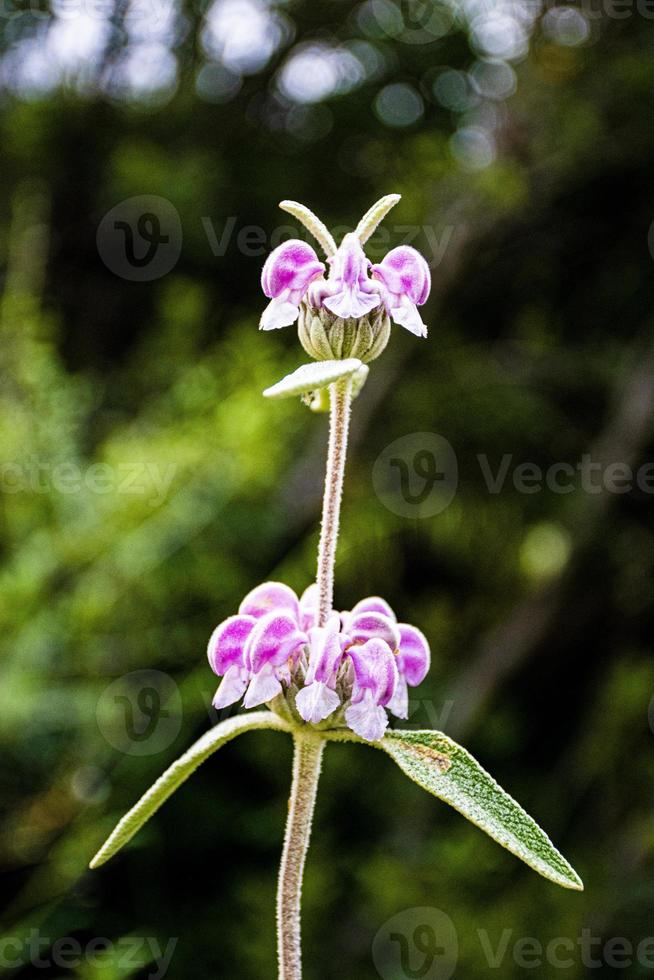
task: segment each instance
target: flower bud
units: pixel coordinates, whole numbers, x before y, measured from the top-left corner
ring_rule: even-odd
[[[301,343],[307,353],[316,360],[341,359],[355,357],[368,363],[380,355],[387,345],[390,335],[390,318],[382,304],[363,317],[357,318],[340,318],[324,307],[316,308],[302,301],[298,321],[298,335]]]

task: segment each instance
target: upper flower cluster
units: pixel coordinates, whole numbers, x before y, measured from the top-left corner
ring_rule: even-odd
[[[387,710],[404,719],[408,714],[408,687],[422,682],[429,668],[430,652],[426,637],[413,626],[397,622],[391,607],[382,599],[374,596],[361,601],[349,612],[332,612],[325,626],[317,626],[317,586],[311,585],[299,600],[294,591],[281,583],[271,582],[258,586],[243,599],[237,615],[227,618],[213,633],[208,646],[209,663],[216,674],[223,677],[213,702],[218,709],[236,702],[244,695],[245,708],[253,708],[283,695],[290,708],[306,722],[316,724],[331,718],[335,726],[344,723],[365,740],[381,739],[388,724]]]
[[[430,270],[424,258],[411,246],[401,245],[391,250],[379,264],[372,264],[365,254],[359,236],[353,232],[345,235],[341,244],[327,259],[329,271],[325,279],[325,264],[321,262],[312,246],[300,239],[292,239],[278,246],[269,256],[264,265],[261,281],[264,294],[271,299],[261,318],[260,329],[269,330],[290,325],[298,319],[302,301],[314,309],[325,309],[335,316],[344,319],[359,319],[381,308],[396,322],[419,337],[426,337],[427,331],[417,308],[427,300],[431,287]]]

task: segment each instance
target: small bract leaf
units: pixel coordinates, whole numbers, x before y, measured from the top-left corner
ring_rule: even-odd
[[[381,222],[388,213],[401,199],[401,195],[397,194],[391,194],[383,197],[375,203],[361,219],[355,231],[355,233],[363,245],[368,240]]]
[[[264,396],[270,398],[283,398],[297,396],[325,387],[338,380],[354,374],[364,366],[358,358],[348,358],[341,360],[329,360],[313,362],[303,365],[263,392]]]
[[[170,766],[142,797],[139,801],[119,822],[105,843],[89,864],[91,868],[97,868],[108,860],[130,840],[145,823],[187,778],[216,750],[242,732],[258,729],[288,730],[288,725],[277,715],[268,710],[239,715],[221,722],[204,735],[185,753]]]
[[[297,202],[289,200],[284,200],[278,205],[281,209],[292,215],[306,227],[322,247],[325,253],[328,258],[334,255],[337,249],[335,241],[332,235],[322,221],[307,207]]]
[[[583,890],[583,885],[578,875],[535,822],[496,782],[467,751],[442,733],[435,731],[395,731],[387,733],[379,745],[411,779],[423,788],[451,805],[495,840],[542,875],[565,888]]]

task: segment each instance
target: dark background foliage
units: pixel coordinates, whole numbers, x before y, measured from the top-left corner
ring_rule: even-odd
[[[337,577],[339,607],[378,592],[431,638],[434,661],[410,724],[443,729],[463,742],[548,831],[587,883],[584,894],[565,892],[537,877],[472,826],[411,784],[380,754],[345,745],[328,750],[304,892],[306,978],[376,977],[372,940],[392,915],[427,906],[447,913],[459,937],[455,977],[648,974],[654,961],[635,949],[652,934],[654,616],[652,480],[620,493],[584,486],[577,472],[571,493],[516,488],[512,475],[519,464],[624,463],[643,473],[654,452],[653,266],[648,237],[654,214],[654,23],[645,4],[565,7],[467,2],[455,10],[430,4],[217,0],[213,5],[140,2],[68,7],[4,6],[0,69],[2,306],[0,452],[4,495],[0,521],[3,676],[0,693],[1,866],[7,965],[20,959],[36,933],[48,967],[27,963],[16,976],[105,978],[153,975],[142,944],[136,966],[125,956],[124,937],[178,938],[167,977],[271,977],[274,973],[274,892],[289,780],[290,747],[280,734],[248,734],[209,761],[118,858],[99,872],[84,869],[103,837],[159,772],[215,720],[208,707],[216,683],[203,655],[209,632],[256,582],[277,577],[301,591],[313,576],[326,422],[296,402],[266,403],[260,391],[306,359],[293,330],[261,335],[259,272],[274,229],[295,224],[276,209],[283,197],[307,202],[333,227],[351,227],[377,196],[397,190],[403,201],[386,221],[390,246],[406,239],[408,225],[434,268],[426,342],[397,329],[356,405]],[[434,432],[449,440],[458,460],[458,490],[450,505],[431,517],[396,515],[384,505],[373,484],[373,464],[393,439]],[[153,194],[180,216],[179,255],[165,275],[135,279],[102,220],[111,208]],[[131,673],[145,670],[168,683],[172,725],[139,756],[119,739]],[[113,954],[58,966],[46,948],[62,937],[112,940]],[[568,942],[570,965],[529,968],[514,943],[527,937]],[[499,493],[489,492],[479,457],[495,472],[509,456],[508,476]],[[500,945],[509,929],[505,956],[494,970],[483,949]],[[246,226],[259,227],[265,247],[237,237]],[[619,936],[633,946],[631,966],[613,949]],[[595,938],[592,967],[579,942],[586,929]]]

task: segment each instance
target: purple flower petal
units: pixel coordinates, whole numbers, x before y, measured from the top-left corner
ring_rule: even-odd
[[[240,615],[229,617],[215,629],[209,641],[207,651],[209,662],[213,671],[219,676],[225,674],[231,666],[237,664],[244,665],[244,651],[246,643],[256,623],[256,619],[250,615]]]
[[[369,261],[366,257],[358,237],[353,233],[348,233],[344,238],[336,253],[329,261],[331,266],[328,281],[322,303],[329,310],[337,316],[344,318],[360,318],[380,306],[381,300],[378,288],[368,278]]]
[[[399,672],[406,680],[409,685],[416,686],[423,681],[429,669],[430,663],[430,648],[427,640],[423,633],[415,627],[408,624],[399,624],[400,640],[399,652],[397,658]]]
[[[274,298],[286,292],[291,301],[297,304],[304,294],[310,282],[324,271],[325,267],[319,260],[313,248],[308,243],[293,239],[279,245],[267,258],[262,271],[261,282],[262,290],[267,297]]]
[[[318,606],[319,600],[317,583],[314,583],[306,588],[301,597],[299,602],[300,614],[299,622],[302,629],[307,632],[312,627],[316,625],[318,613]]]
[[[227,669],[219,687],[213,700],[213,705],[217,710],[234,703],[240,699],[245,691],[249,680],[249,671],[242,665],[235,663]]]
[[[287,611],[269,613],[258,621],[251,634],[246,647],[246,664],[253,674],[257,674],[268,664],[278,667],[287,666],[288,662],[308,640],[307,635],[299,630],[296,617]]]
[[[352,609],[350,615],[354,617],[357,613],[364,612],[378,612],[395,622],[396,618],[394,613],[389,604],[383,598],[376,596],[372,596],[360,600]]]
[[[347,652],[354,670],[354,681],[352,691],[352,702],[356,703],[364,698],[365,693],[370,691],[375,703],[383,707],[389,702],[393,695],[398,676],[395,657],[387,643],[379,639],[370,639],[363,645],[350,647]]]
[[[371,639],[376,638],[384,641],[392,651],[398,650],[400,643],[400,632],[394,620],[378,612],[361,612],[351,616],[347,624],[347,632],[352,642],[356,644],[362,644]]]
[[[297,693],[295,702],[298,712],[306,722],[316,724],[322,721],[335,711],[340,705],[340,699],[336,692],[325,683],[320,681],[313,681]]]
[[[394,693],[387,705],[387,710],[397,717],[403,719],[408,719],[408,711],[409,703],[407,682],[400,672],[398,677]]]
[[[422,305],[427,300],[431,286],[431,277],[429,267],[422,255],[416,250],[409,246],[404,245],[395,248],[388,252],[381,263],[372,266],[372,275],[383,282],[388,292],[396,296],[404,295],[410,299],[413,304]]]
[[[240,604],[239,609],[240,614],[259,618],[275,610],[291,612],[297,624],[299,620],[299,604],[296,594],[286,584],[275,582],[266,582],[256,587],[247,594]]]
[[[427,337],[427,330],[416,307],[423,304],[428,297],[431,286],[431,278],[428,264],[419,252],[409,246],[400,246],[391,250],[379,264],[373,265],[371,271],[374,278],[382,282],[387,292],[385,302],[394,321],[416,335],[422,337]]]
[[[340,622],[338,614],[333,613],[326,627],[314,627],[309,630],[310,648],[309,665],[303,689],[296,695],[296,708],[305,721],[315,724],[323,720],[339,707],[340,699],[334,689],[338,668],[342,659],[342,654],[339,634]]]
[[[307,683],[311,683],[316,680],[322,683],[334,683],[339,666],[342,660],[342,652],[339,633],[340,622],[337,614],[333,614],[326,627],[315,627],[309,630],[310,648],[309,666],[306,679]]]

